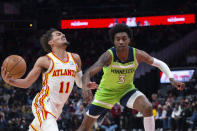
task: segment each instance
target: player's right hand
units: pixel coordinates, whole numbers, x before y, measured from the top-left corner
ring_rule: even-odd
[[[170,81],[172,85],[173,86],[177,88],[177,90],[183,90],[185,88],[185,84],[181,82],[177,81],[173,78],[170,78]]]
[[[9,78],[10,80],[9,73],[10,72],[6,72],[6,69],[2,67],[1,68],[1,74],[2,78],[5,82],[9,84]]]
[[[93,97],[93,95],[91,91],[91,89],[86,88],[82,88],[82,92],[83,100],[84,103],[88,104],[92,101]]]
[[[89,82],[88,85],[89,89],[98,89],[98,84],[95,82]]]

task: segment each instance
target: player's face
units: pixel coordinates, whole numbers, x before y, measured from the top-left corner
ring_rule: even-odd
[[[121,33],[116,33],[114,37],[114,43],[116,48],[120,50],[124,50],[124,49],[128,48],[128,46],[130,42],[130,38],[129,38],[127,33],[125,32],[119,32]]]
[[[54,31],[52,34],[52,36],[51,43],[56,46],[64,46],[69,45],[69,43],[66,38],[65,36],[66,35],[59,31]]]

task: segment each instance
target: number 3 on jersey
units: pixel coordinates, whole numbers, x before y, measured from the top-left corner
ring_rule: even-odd
[[[120,75],[119,78],[118,84],[123,84],[125,81],[125,75]]]
[[[64,82],[63,80],[60,84],[60,88],[59,93],[63,93],[64,91]],[[66,88],[65,93],[68,93],[70,85],[70,82],[67,82],[66,84]]]

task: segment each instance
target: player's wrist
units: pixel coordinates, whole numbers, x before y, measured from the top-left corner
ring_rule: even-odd
[[[176,80],[173,78],[169,78],[170,82],[174,82]]]
[[[92,90],[87,87],[83,87],[81,88],[85,91],[87,91]]]
[[[13,78],[7,78],[5,81],[7,84],[12,85],[12,80],[11,79]]]
[[[170,82],[172,86],[176,86],[175,85],[176,82],[174,78],[169,78]]]

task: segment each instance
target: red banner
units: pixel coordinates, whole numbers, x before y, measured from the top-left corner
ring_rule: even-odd
[[[74,29],[91,28],[109,28],[113,26],[118,23],[126,23],[126,24],[131,27],[144,26],[151,26],[164,25],[183,24],[190,24],[195,23],[195,14],[186,14],[182,15],[176,15],[158,16],[139,17],[115,18],[111,18],[97,19],[83,19],[65,20],[61,20],[61,29]]]

